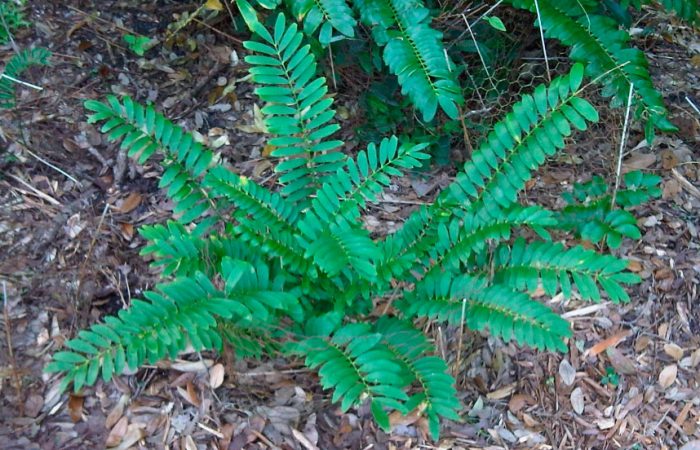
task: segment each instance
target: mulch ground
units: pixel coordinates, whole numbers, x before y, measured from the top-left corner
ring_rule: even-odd
[[[700,37],[675,19],[648,13],[634,30],[648,26],[655,32],[637,35],[636,43],[646,51],[679,133],[659,137],[650,149],[637,126],[632,129],[622,169],[644,169],[663,176],[663,197],[636,210],[645,237],[639,242],[627,242],[617,253],[632,260],[631,268],[645,280],[631,290],[632,302],[622,305],[555,299],[552,304],[572,322],[575,334],[565,355],[538,353],[477,334],[467,334],[459,349],[456,331],[429,324],[439,351],[452,363],[464,409],[462,423],[445,422],[440,443],[428,440],[425,422],[415,417],[395,418],[391,435],[377,429],[365,407],[343,414],[297,360],[238,361],[225,354],[186,355],[84,390],[78,395],[59,394],[57,378],[41,373],[51,354],[81,328],[121,308],[158,281],[158,272],[137,254],[145,242],[137,233],[138,226],[166,221],[173,207],[157,189],[158,165],[137,166],[86,122],[82,101],[114,93],[154,102],[172,119],[197,133],[240,171],[257,180],[270,181],[271,173],[251,86],[246,82],[241,41],[245,36],[231,29],[227,10],[214,17],[200,16],[178,30],[177,19],[197,8],[191,2],[77,1],[28,3],[32,27],[16,34],[18,47],[45,46],[53,52],[51,67],[31,70],[25,78],[44,90],[21,88],[17,108],[0,112],[0,278],[4,304],[0,348],[0,449],[166,448],[173,449],[310,449],[514,448],[603,449],[700,448],[700,238]],[[602,108],[604,121],[539,173],[527,196],[554,208],[562,191],[596,173],[611,178],[622,127],[622,112]],[[378,233],[391,231],[418,204],[429,200],[455,173],[449,168],[435,168],[430,177],[402,179],[365,217],[366,224]],[[358,92],[342,88],[337,97],[346,139],[352,141]],[[155,36],[161,42],[141,57],[127,50],[123,34]],[[10,45],[0,48],[0,61],[6,62],[14,53]]]

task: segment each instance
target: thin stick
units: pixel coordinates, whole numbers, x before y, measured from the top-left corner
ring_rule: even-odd
[[[626,146],[629,121],[632,99],[634,91],[632,84],[630,83],[627,103],[626,107],[625,116],[620,144],[619,148],[617,166],[616,170],[615,185],[613,191],[611,203],[611,209],[614,209],[616,198],[620,183],[620,180],[624,150]]]
[[[239,44],[243,44],[243,41],[228,34],[220,30],[219,30],[203,21],[200,20],[196,18],[192,18],[192,21],[203,26],[216,33],[227,38],[228,39]]]
[[[0,78],[6,78],[14,82],[39,91],[41,91],[44,89],[41,87],[15,78],[14,77],[7,75],[3,73],[4,74],[0,74]]]
[[[36,159],[51,168],[63,175],[75,183],[80,187],[82,187],[82,183],[63,170],[47,161],[35,154],[26,146],[24,146],[24,150]]]
[[[547,52],[544,35],[543,26],[542,28],[541,18],[538,0],[534,0],[537,16],[538,25],[540,34],[541,42],[543,50],[548,81],[551,82],[552,79],[550,70]]]
[[[463,13],[462,16],[466,24],[469,33],[475,45],[476,50],[482,64],[486,73],[490,83],[495,91],[497,89],[492,79],[491,75],[481,52],[477,41],[473,33],[470,25],[465,15]]]
[[[13,382],[16,392],[19,411],[19,416],[22,416],[24,412],[24,403],[21,394],[22,393],[20,376],[16,366],[16,362],[13,349],[11,327],[11,323],[9,315],[9,310],[7,298],[6,280],[3,280],[3,313],[5,324],[5,329],[8,351],[9,361]]]
[[[459,369],[460,369],[461,365],[462,350],[464,331],[464,325],[466,309],[466,298],[463,298],[462,303],[461,315],[459,332],[458,347],[457,352],[456,365],[455,370],[453,374],[456,380]]]
[[[472,27],[489,14],[501,4],[504,0],[499,0],[484,13],[471,23]],[[464,31],[447,46],[447,50],[451,49],[454,45],[462,39],[466,31]],[[479,9],[481,8],[476,8]]]
[[[462,111],[462,108],[458,105],[460,121],[463,132],[463,136],[467,147],[468,157],[471,157],[473,153],[473,147],[469,135],[465,120],[465,115]]]
[[[337,91],[337,88],[336,77],[333,58],[332,47],[332,43],[329,43],[328,47],[329,51],[329,59],[333,84],[334,90]]]
[[[0,15],[0,19],[9,39],[11,45],[16,54],[20,52],[19,48],[16,44],[15,42],[12,34],[5,18],[5,15],[1,14]]]
[[[31,190],[31,194],[32,193],[41,198],[47,201],[55,206],[59,206],[62,204],[52,197],[37,189],[19,177],[13,174],[7,174],[12,178],[19,182],[26,187]],[[28,194],[30,194],[30,192],[22,191]],[[15,187],[14,189],[21,190]]]
[[[697,113],[700,115],[700,110],[697,105],[694,104],[688,96],[685,96],[685,99],[695,111]]]
[[[78,277],[76,291],[76,301],[75,299],[76,308],[79,312],[81,304],[79,304],[80,300],[80,294],[84,273],[85,267],[90,259],[96,242],[102,227],[106,214],[109,209],[110,205],[108,202],[106,202],[98,224],[97,229],[91,241],[89,246],[88,251],[83,262],[80,267]],[[83,317],[87,317],[87,314],[84,314]],[[87,309],[83,312],[87,313]]]

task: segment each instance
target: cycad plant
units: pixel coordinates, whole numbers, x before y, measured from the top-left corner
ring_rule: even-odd
[[[335,138],[333,102],[301,32],[280,13],[270,29],[262,25],[251,5],[239,0],[240,11],[257,39],[244,44],[253,54],[246,57],[271,137],[279,189],[270,189],[234,172],[189,134],[149,106],[143,106],[129,98],[88,101],[89,123],[102,123],[102,131],[142,163],[156,153],[163,155],[164,172],[160,183],[175,204],[176,220],[140,230],[150,244],[144,249],[162,268],[167,280],[122,311],[81,332],[56,354],[46,370],[63,373],[63,386],[79,390],[101,378],[106,381],[125,370],[173,356],[187,348],[220,350],[230,344],[240,356],[279,353],[300,356],[307,366],[318,371],[321,383],[344,410],[368,401],[374,418],[386,430],[390,427],[389,413],[419,411],[428,418],[432,435],[437,438],[440,417],[459,421],[460,403],[447,365],[418,325],[430,319],[471,328],[542,350],[565,350],[572,330],[568,322],[531,294],[540,287],[549,297],[561,292],[568,298],[575,290],[582,299],[597,300],[604,296],[615,302],[629,299],[623,286],[638,280],[626,270],[626,260],[553,241],[549,231],[558,231],[557,214],[540,206],[520,204],[518,195],[532,175],[550,157],[565,146],[577,129],[583,131],[599,117],[594,107],[581,96],[584,67],[578,63],[566,74],[522,97],[473,154],[449,187],[431,204],[414,211],[395,235],[375,237],[363,226],[362,213],[396,177],[419,166],[427,156],[424,144],[403,146],[392,136],[349,157],[340,151],[343,143]],[[376,301],[389,296],[399,298],[377,318]]]

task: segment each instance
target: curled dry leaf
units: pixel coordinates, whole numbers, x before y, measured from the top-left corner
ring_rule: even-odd
[[[120,445],[114,448],[117,450],[125,450],[129,449],[133,446],[140,440],[144,437],[144,433],[142,427],[136,424],[131,424],[127,426],[127,430],[123,437]]]
[[[675,381],[677,377],[677,364],[667,365],[660,373],[659,376],[659,383],[661,387],[665,389],[671,386]]]
[[[512,383],[508,385],[491,392],[487,393],[487,398],[492,400],[496,400],[505,398],[511,395],[514,391],[517,386],[517,383]]]
[[[115,212],[124,214],[130,212],[135,209],[140,205],[142,198],[141,194],[136,192],[132,192],[128,197],[121,202],[118,206],[114,208]]]
[[[81,420],[83,412],[84,396],[72,395],[71,393],[68,403],[68,408],[70,417],[73,422],[77,422]]]
[[[223,365],[219,363],[215,365],[210,369],[209,374],[209,383],[211,388],[215,389],[221,386],[224,380],[225,370]]]
[[[572,407],[575,412],[580,415],[583,413],[585,404],[584,401],[583,391],[580,387],[576,387],[570,394],[570,399]]]
[[[657,155],[650,153],[637,153],[626,159],[623,163],[622,170],[623,174],[631,171],[647,169],[656,162]]]
[[[517,413],[529,404],[533,404],[534,402],[533,398],[526,394],[514,394],[511,398],[508,404],[509,410],[513,413]]]
[[[106,440],[105,446],[108,448],[115,447],[121,443],[128,429],[128,421],[127,417],[121,417],[111,429]]]
[[[123,415],[125,405],[127,404],[130,398],[128,394],[122,394],[120,398],[109,413],[106,419],[105,424],[106,428],[112,428]]]
[[[609,348],[614,346],[626,338],[629,334],[629,330],[623,330],[608,338],[604,340],[599,342],[589,349],[584,352],[584,356],[595,356]]]

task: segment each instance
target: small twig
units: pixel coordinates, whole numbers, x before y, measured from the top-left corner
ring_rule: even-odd
[[[463,298],[462,303],[461,315],[459,331],[458,346],[457,350],[456,365],[455,370],[453,374],[456,379],[460,369],[461,365],[462,351],[464,331],[464,327],[466,308],[466,298]]]
[[[0,74],[0,78],[5,78],[10,80],[11,81],[22,85],[42,92],[43,88],[42,87],[26,82],[13,77],[3,73],[4,74]]]
[[[82,187],[82,183],[72,176],[63,170],[51,163],[45,160],[39,156],[34,153],[26,146],[23,146],[24,150],[36,159],[47,166],[58,172],[75,183],[80,187]]]
[[[484,13],[471,23],[471,28],[475,25],[485,17],[488,15],[502,3],[503,3],[503,0],[499,0]],[[461,41],[464,36],[467,32],[466,30],[461,32],[459,36],[455,39],[453,39],[451,43],[446,47],[447,50],[451,49],[456,43]],[[463,18],[466,15],[462,14]]]
[[[61,206],[61,203],[57,200],[32,186],[28,183],[17,176],[13,174],[7,174],[12,178],[31,190],[32,193],[41,198],[47,201],[55,206]]]
[[[9,315],[9,308],[7,298],[7,290],[6,283],[3,279],[2,286],[3,284],[3,313],[5,324],[5,329],[8,351],[9,361],[13,382],[16,392],[19,411],[19,415],[20,417],[24,415],[24,404],[22,400],[21,378],[18,370],[17,369],[13,348],[12,340],[11,323]]]
[[[466,114],[462,112],[462,108],[458,104],[460,122],[463,131],[463,135],[467,149],[468,155],[470,158],[473,153],[473,147],[469,136],[468,129],[466,125],[465,118]]]
[[[467,18],[464,14],[462,14],[465,24],[466,22],[467,29],[475,45],[476,50],[486,74],[489,81],[494,90],[498,90],[492,78],[484,58],[480,50],[478,42],[475,37],[472,31],[471,27]]]
[[[75,304],[76,302],[76,310],[79,311],[81,310],[80,306],[80,293],[84,276],[86,266],[91,257],[94,247],[102,227],[103,222],[107,212],[110,206],[108,202],[106,202],[102,213],[95,233],[92,238],[86,255],[84,260],[79,269],[76,291]],[[86,309],[83,313],[87,313]],[[82,316],[86,318],[86,315]]]
[[[699,116],[700,114],[700,110],[696,104],[687,96],[685,96],[685,99],[695,111]]]
[[[220,30],[219,30],[203,21],[200,20],[196,18],[193,18],[192,21],[203,26],[216,33],[227,38],[228,39],[232,41],[242,45],[243,41],[240,39],[234,37]]]
[[[90,14],[75,7],[70,5],[67,5],[68,8],[85,16],[111,26],[125,33],[138,36],[147,37],[141,34],[118,25],[114,23],[107,20],[103,19],[97,15]]]
[[[697,188],[674,168],[671,171],[674,177],[689,193],[699,199],[700,199],[700,189]]]
[[[328,43],[329,55],[329,60],[331,69],[331,73],[333,84],[334,90],[337,91],[337,87],[335,70],[333,57],[332,48],[332,43]]]
[[[619,188],[622,165],[622,161],[625,147],[627,142],[629,121],[632,99],[634,91],[632,83],[631,85],[630,83],[627,103],[626,107],[625,116],[620,144],[618,154],[618,158],[615,179],[615,185],[613,191],[611,203],[611,208],[614,208],[617,194]]]
[[[551,74],[547,52],[545,40],[543,27],[541,21],[541,17],[538,0],[534,0],[537,15],[537,19],[541,42],[543,50],[548,81],[550,84],[552,79]]]
[[[9,39],[11,45],[15,53],[19,54],[20,50],[15,41],[5,18],[5,15],[1,14],[0,15],[0,19]]]

